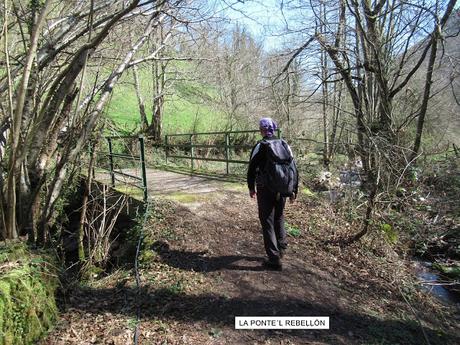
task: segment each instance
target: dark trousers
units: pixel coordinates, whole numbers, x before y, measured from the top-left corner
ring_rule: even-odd
[[[278,261],[280,257],[280,250],[287,248],[286,233],[284,225],[284,209],[286,201],[285,197],[277,197],[276,193],[269,190],[258,185],[257,188],[257,197],[259,218],[261,223],[265,249],[270,261]]]

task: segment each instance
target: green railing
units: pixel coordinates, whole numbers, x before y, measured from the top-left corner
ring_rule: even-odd
[[[145,203],[148,199],[147,180],[145,158],[145,141],[143,136],[109,136],[104,138],[106,138],[108,146],[108,153],[105,153],[109,159],[109,169],[105,169],[110,173],[112,187],[115,187],[117,176],[122,176],[138,182],[139,183],[131,183],[127,181],[119,181],[125,184],[141,189],[143,193],[143,199]],[[125,140],[128,139],[137,139],[139,147],[139,155],[119,153],[114,152],[113,145],[113,140]],[[115,168],[114,159],[117,159],[134,161],[138,162],[141,173],[141,177],[124,172]]]
[[[259,130],[246,130],[244,131],[232,131],[214,132],[171,134],[165,135],[164,149],[166,156],[166,165],[169,158],[190,160],[191,164],[191,171],[195,170],[195,161],[208,161],[221,162],[225,163],[226,173],[228,176],[230,172],[229,164],[248,164],[248,159],[245,160],[232,158],[236,150],[241,149],[250,150],[254,144],[252,139],[250,140],[251,144],[237,144],[233,143],[236,135],[249,134],[259,135]],[[109,158],[105,162],[106,167],[99,166],[97,167],[109,172],[111,185],[115,187],[117,181],[124,184],[138,188],[143,191],[143,200],[147,202],[148,196],[148,190],[145,155],[145,140],[144,136],[106,136],[107,149],[100,152],[103,156]],[[129,139],[138,141],[138,153],[124,153],[116,152],[116,147],[120,148],[120,143],[115,143],[115,141],[123,140],[122,146],[129,142]],[[119,162],[120,160],[124,162],[129,161],[134,162],[139,168],[141,172],[140,177],[127,172],[127,167],[130,163],[115,164],[115,161]],[[196,141],[201,137],[210,135],[222,136],[221,140],[214,144],[204,144]],[[195,151],[199,149],[214,149],[219,152],[221,157],[202,157]],[[177,144],[172,142],[172,138],[187,138]],[[181,149],[185,154],[174,153],[175,149]],[[281,130],[277,129],[278,137],[281,137]],[[116,176],[121,176],[127,179],[121,179]],[[134,180],[134,183],[126,180]],[[136,143],[131,141],[132,146]],[[132,151],[137,151],[137,149],[132,149]]]
[[[254,145],[231,144],[231,139],[232,135],[243,134],[257,134],[261,132],[258,130],[247,130],[243,131],[234,131],[212,132],[193,133],[173,134],[165,135],[165,144],[166,164],[169,158],[186,159],[190,160],[191,164],[191,170],[194,171],[194,161],[207,161],[222,162],[226,163],[226,174],[229,175],[229,166],[231,163],[236,164],[248,164],[248,160],[232,159],[231,154],[232,150],[239,149],[251,149]],[[208,136],[210,135],[220,135],[224,136],[223,144],[200,144],[195,141],[201,136]],[[213,149],[222,150],[224,153],[224,158],[203,157],[196,154],[196,149],[204,149]],[[186,143],[175,144],[171,143],[171,138],[177,138],[179,137],[185,137],[188,139]],[[179,148],[186,152],[189,152],[189,155],[183,154],[171,154],[173,148]],[[277,129],[278,137],[281,137],[281,130]]]

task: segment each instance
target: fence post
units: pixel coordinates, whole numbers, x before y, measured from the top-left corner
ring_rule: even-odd
[[[141,136],[139,136],[140,156],[141,169],[142,175],[142,180],[143,198],[143,202],[147,202],[148,197],[147,184],[146,170],[145,159],[145,149],[144,138],[141,134]]]
[[[194,153],[193,138],[193,134],[191,134],[190,136],[190,140],[191,156],[191,170],[193,173],[194,169]]]
[[[110,137],[108,137],[107,140],[108,140],[109,156],[109,163],[110,169],[111,183],[112,187],[115,187],[115,178],[114,169],[113,156],[112,141]]]
[[[168,135],[165,135],[165,156],[166,154],[165,161],[167,165],[168,163],[169,147],[168,140]]]
[[[227,131],[225,134],[225,148],[226,166],[226,173],[228,176],[229,172],[229,161],[230,155],[229,146],[230,142],[229,138],[229,134]]]

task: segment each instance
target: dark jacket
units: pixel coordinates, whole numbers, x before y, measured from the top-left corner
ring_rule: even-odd
[[[264,140],[272,140],[279,139],[275,136],[270,137],[265,137],[254,146],[251,152],[247,174],[247,183],[249,190],[255,191],[256,181],[258,185],[262,182],[257,178],[260,175],[260,171],[263,167],[265,163],[265,160],[267,156],[266,150],[266,146],[260,143]],[[294,192],[297,196],[298,193],[298,180],[294,188]]]

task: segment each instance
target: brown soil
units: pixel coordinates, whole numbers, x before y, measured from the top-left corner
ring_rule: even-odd
[[[363,242],[344,248],[325,244],[328,239],[357,230],[352,222],[347,224],[339,212],[322,200],[301,196],[299,201],[286,207],[286,219],[290,226],[300,230],[300,236],[290,236],[289,248],[281,272],[264,270],[260,264],[265,257],[255,201],[249,198],[244,186],[221,184],[218,189],[214,183],[207,193],[194,194],[192,189],[186,190],[187,198],[177,193],[154,198],[152,216],[146,227],[145,247],[140,258],[142,290],[137,290],[132,272],[119,271],[108,277],[99,279],[85,287],[77,286],[67,290],[62,301],[62,318],[56,329],[49,336],[43,344],[132,344],[137,315],[140,311],[139,344],[443,344],[460,344],[457,309],[445,306],[417,288],[412,267],[376,236],[370,236]],[[330,316],[330,330],[234,330],[234,316]]]

